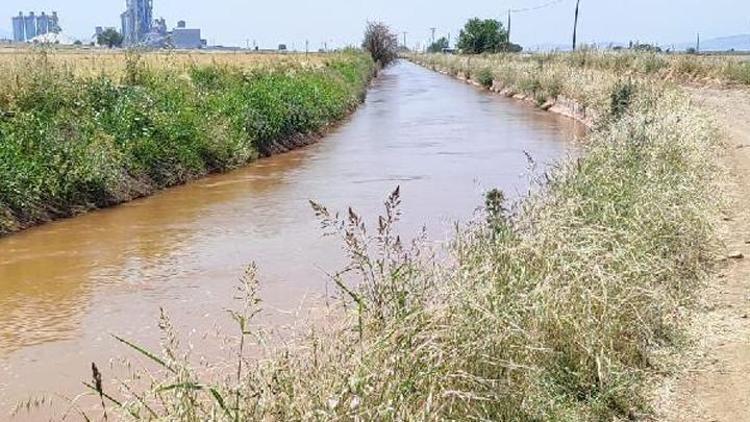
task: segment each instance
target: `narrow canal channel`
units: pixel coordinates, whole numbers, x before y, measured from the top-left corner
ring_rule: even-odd
[[[471,218],[487,189],[497,187],[514,197],[528,189],[527,151],[541,165],[563,158],[582,129],[571,121],[483,91],[408,63],[401,63],[385,71],[370,90],[366,103],[346,122],[312,147],[261,161],[229,174],[212,177],[122,206],[35,228],[0,240],[0,416],[6,413],[16,401],[38,393],[58,392],[71,394],[82,391],[80,381],[88,378],[92,360],[105,367],[109,359],[131,354],[109,336],[114,333],[153,347],[161,335],[156,327],[160,306],[169,312],[178,328],[200,347],[200,335],[224,324],[238,278],[244,266],[254,260],[260,268],[264,305],[269,323],[287,323],[297,317],[294,311],[327,291],[324,270],[335,271],[343,260],[337,241],[323,237],[307,201],[313,199],[335,210],[351,206],[370,218],[377,215],[387,194],[400,184],[402,192],[404,220],[401,229],[407,236],[426,223],[431,240],[442,241],[450,234],[452,222]]]

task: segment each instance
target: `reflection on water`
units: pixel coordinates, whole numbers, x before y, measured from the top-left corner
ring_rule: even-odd
[[[572,138],[582,130],[572,122],[510,101],[404,62],[384,72],[375,83],[364,106],[346,124],[314,146],[259,162],[230,174],[212,177],[119,207],[40,227],[0,240],[0,411],[29,393],[44,391],[76,392],[90,363],[126,353],[108,335],[115,332],[150,346],[158,342],[158,332],[154,328],[160,305],[170,311],[179,328],[201,332],[224,320],[223,309],[229,306],[235,281],[246,263],[257,261],[263,278],[262,293],[267,309],[286,310],[296,307],[305,296],[323,293],[326,283],[321,269],[334,270],[342,261],[337,243],[322,238],[307,201],[313,199],[335,209],[351,205],[370,218],[380,211],[384,197],[397,185],[402,185],[404,232],[414,232],[425,222],[433,239],[444,239],[452,221],[469,218],[487,189],[498,186],[512,196],[527,190],[526,151],[543,164],[564,156]]]

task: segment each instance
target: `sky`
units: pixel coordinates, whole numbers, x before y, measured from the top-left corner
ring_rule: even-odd
[[[262,48],[274,48],[282,43],[303,51],[306,39],[312,51],[326,44],[331,47],[359,44],[366,20],[384,21],[400,34],[406,31],[407,44],[411,47],[430,39],[430,28],[436,28],[436,37],[451,35],[453,41],[467,19],[477,17],[506,20],[508,9],[532,8],[551,3],[548,7],[512,14],[512,41],[527,47],[548,44],[570,44],[575,0],[475,0],[453,1],[429,0],[295,0],[154,0],[154,17],[165,17],[170,28],[176,25],[177,20],[186,20],[189,26],[202,28],[202,36],[214,45],[246,46],[255,43]],[[579,31],[579,40],[586,43],[626,42],[632,40],[666,45],[694,40],[699,31],[703,39],[740,34],[750,34],[750,0],[581,0]],[[7,34],[12,28],[10,19],[20,11],[58,11],[64,33],[75,38],[90,39],[96,26],[119,26],[119,14],[125,9],[125,0],[1,0],[0,5],[0,29]]]

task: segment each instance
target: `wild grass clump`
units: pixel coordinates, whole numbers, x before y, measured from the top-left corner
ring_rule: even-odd
[[[746,85],[750,85],[750,62],[744,61],[746,62],[727,62],[724,72],[727,79],[736,83]]]
[[[490,88],[493,84],[494,80],[494,76],[492,70],[488,68],[482,68],[477,73],[475,77],[477,81],[482,86],[486,88]]]
[[[197,370],[177,345],[176,334],[165,323],[165,351],[161,356],[128,344],[164,370],[149,373],[150,387],[131,380],[117,389],[94,390],[108,408],[127,419],[278,420],[552,420],[589,421],[639,419],[648,417],[647,383],[666,368],[657,357],[665,350],[680,345],[683,309],[690,304],[710,267],[715,230],[711,223],[719,201],[716,186],[718,143],[713,123],[676,89],[660,84],[626,83],[614,76],[599,81],[604,113],[592,130],[580,158],[571,160],[540,176],[540,186],[518,204],[507,204],[501,191],[488,192],[484,217],[457,231],[446,261],[436,260],[419,235],[413,243],[398,235],[400,195],[398,189],[386,200],[384,213],[371,228],[353,209],[341,215],[313,202],[313,208],[327,234],[341,237],[350,264],[331,277],[341,292],[327,323],[313,328],[295,342],[273,343],[248,318],[235,318],[240,328],[233,364]],[[563,92],[577,92],[579,76],[560,78]],[[241,315],[253,315],[258,296],[248,294]],[[253,360],[243,353],[248,347],[257,351]]]
[[[44,221],[74,214],[82,210],[111,205],[208,174],[234,168],[258,157],[287,149],[283,142],[294,136],[316,132],[341,119],[362,99],[373,70],[372,60],[362,54],[354,53],[331,56],[319,65],[288,62],[253,68],[214,64],[152,66],[145,55],[134,53],[127,54],[119,80],[107,74],[80,76],[68,67],[57,65],[44,50],[36,56],[29,56],[23,72],[15,68],[4,69],[16,76],[14,82],[0,87],[0,217],[0,235]]]

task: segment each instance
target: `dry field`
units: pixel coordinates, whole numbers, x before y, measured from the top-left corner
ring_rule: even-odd
[[[15,75],[42,60],[48,61],[56,67],[64,69],[78,76],[99,76],[103,74],[116,79],[124,74],[124,65],[129,57],[136,54],[125,50],[114,50],[86,47],[79,48],[65,47],[32,47],[2,46],[0,50],[0,78]],[[318,67],[337,54],[310,53],[280,53],[233,51],[160,51],[139,54],[139,58],[148,66],[153,68],[172,67],[182,67],[186,69],[195,65],[237,66],[250,69],[259,68],[299,66],[308,67]]]

